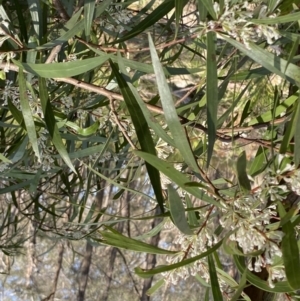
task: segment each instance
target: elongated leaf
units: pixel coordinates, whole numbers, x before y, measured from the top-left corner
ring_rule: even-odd
[[[243,71],[233,74],[231,78],[231,81],[243,81],[248,79],[261,78],[266,76],[270,74],[271,72],[267,69],[263,67],[259,67],[259,68],[252,69],[247,71]],[[223,79],[226,77],[219,77],[219,79]]]
[[[188,213],[188,220],[190,225],[193,226],[199,226],[199,222],[196,215],[195,211],[193,211],[189,210]],[[187,193],[185,196],[185,200],[187,205],[187,209],[192,209],[193,207],[193,205],[189,196],[188,195]]]
[[[154,130],[155,134],[159,137],[161,138],[170,145],[175,147],[175,144],[173,140],[166,132],[159,123],[153,116],[150,112],[145,103],[141,98],[137,90],[132,83],[128,82],[127,84],[135,98],[141,109],[150,129]],[[125,61],[123,60],[122,60],[121,56],[118,56],[118,60],[119,66],[120,66],[124,65]],[[126,69],[124,67],[121,69],[124,74],[126,74]]]
[[[19,77],[20,100],[20,101],[22,113],[24,120],[28,136],[34,152],[37,157],[39,162],[41,162],[40,152],[39,151],[37,137],[35,125],[32,114],[26,89],[26,82],[25,77],[23,71],[24,70],[20,68]]]
[[[295,121],[295,130],[294,139],[295,143],[294,152],[294,158],[295,164],[297,167],[300,163],[300,106],[299,101],[300,103],[300,96],[298,99],[297,111]]]
[[[226,35],[221,35],[222,38],[244,53],[256,62],[272,72],[280,76],[290,82],[299,86],[300,84],[300,68],[292,63],[288,64],[287,61],[269,52],[250,42],[249,45],[249,49],[242,44],[232,39],[225,36]]]
[[[288,67],[289,63],[291,63],[298,50],[299,46],[299,36],[295,42],[294,42],[291,50],[290,51],[287,62],[286,68]],[[285,70],[284,73],[286,70],[285,68]]]
[[[152,155],[156,155],[155,147],[147,122],[144,117],[143,113],[139,105],[127,84],[126,81],[119,72],[118,68],[111,62],[111,66],[118,83],[120,89],[125,101],[133,123],[142,150]],[[156,198],[157,202],[160,207],[161,211],[164,212],[164,201],[163,197],[159,171],[151,165],[147,163],[146,166],[148,173]]]
[[[120,188],[131,192],[134,194],[136,194],[151,200],[156,201],[152,197],[146,194],[141,192],[127,187],[120,184],[116,181],[115,180],[105,176],[102,174],[98,172],[98,171],[87,165],[85,165],[87,168],[98,176],[103,179],[109,183],[114,185],[115,186]]]
[[[209,296],[210,294],[209,295],[210,291],[210,288],[207,288],[206,291],[204,301],[209,301],[210,300]]]
[[[71,18],[64,26],[61,31],[61,36],[55,40],[54,40],[35,48],[36,50],[40,50],[52,48],[57,45],[59,45],[67,41],[72,38],[77,34],[84,30],[85,23],[85,19],[84,18],[80,20],[77,22],[78,18],[80,17],[82,12],[82,8],[80,8]],[[113,0],[106,0],[100,3],[100,5],[98,4],[96,9],[95,12],[95,18],[99,17],[105,10],[109,6],[112,1]]]
[[[213,297],[215,301],[222,301],[223,299],[219,284],[218,279],[218,278],[214,262],[213,255],[211,254],[209,255],[208,256],[209,274],[210,276],[211,286]]]
[[[215,33],[211,31],[207,33],[207,95],[206,99],[207,103],[207,116],[208,136],[208,140],[207,163],[208,168],[210,160],[211,159],[214,147],[216,136],[217,122],[218,100],[218,81],[217,72],[216,53],[215,49],[216,41],[216,37]]]
[[[72,159],[81,158],[96,155],[94,154],[98,154],[103,150],[104,146],[103,144],[99,144],[99,145],[92,146],[84,149],[81,149],[71,153],[69,153],[69,157]]]
[[[218,207],[222,207],[221,204],[212,198],[211,198],[202,191],[196,187],[188,187],[184,184],[190,181],[189,180],[184,174],[183,174],[174,168],[171,164],[160,159],[150,154],[138,151],[134,151],[135,154],[142,158],[149,163],[157,168],[157,169],[168,177],[175,183],[189,193],[200,199],[205,202],[209,203]]]
[[[36,36],[41,40],[42,33],[41,22],[41,15],[42,11],[41,10],[41,6],[40,1],[36,0],[27,0],[29,9],[31,16],[33,27],[35,31]]]
[[[180,24],[180,22],[184,6],[186,1],[182,0],[175,0],[175,18],[176,22],[175,39],[177,36]]]
[[[120,248],[139,252],[143,252],[153,254],[174,254],[177,252],[162,249],[140,241],[127,237],[116,231],[111,232],[109,231],[101,231],[101,235],[103,239],[102,243]]]
[[[296,123],[300,116],[299,114],[300,112],[299,106],[300,106],[299,102],[298,102],[294,104],[294,107],[291,120],[290,121],[284,134],[280,148],[280,153],[285,153],[288,148],[289,148],[290,144],[291,141],[295,134],[296,126],[297,126]],[[299,150],[295,150],[295,152],[299,152]]]
[[[149,289],[148,290],[146,294],[149,296],[153,295],[157,290],[165,284],[165,279],[161,279],[158,281]]]
[[[257,175],[263,171],[265,169],[268,162],[267,161],[267,156],[266,158],[267,152],[264,148],[260,146],[258,149],[254,159],[251,164],[249,171],[249,175],[253,176],[252,177]]]
[[[172,95],[164,74],[163,69],[160,62],[150,35],[149,36],[149,43],[150,51],[159,92],[162,105],[167,123],[173,138],[174,142],[180,153],[183,157],[186,163],[190,166],[196,171],[198,170],[198,166],[193,153],[186,133],[183,127],[180,122],[176,111],[175,106]]]
[[[292,289],[287,281],[283,281],[275,283],[274,284],[275,288],[270,288],[270,287],[266,281],[262,280],[257,276],[252,273],[245,267],[244,258],[240,256],[234,255],[233,254],[234,261],[238,270],[242,273],[246,272],[247,280],[253,285],[263,290],[268,292],[281,293],[286,293],[291,292],[295,289]]]
[[[14,63],[19,67],[23,67],[26,71],[38,76],[45,78],[53,78],[70,77],[78,75],[87,72],[101,66],[106,60],[107,62],[108,56],[103,55],[105,56],[81,60],[68,62],[47,64],[40,64],[22,63],[13,59]]]
[[[242,189],[245,193],[249,192],[251,189],[250,181],[249,180],[247,175],[246,168],[247,163],[246,154],[244,150],[241,155],[238,157],[237,164],[237,174],[239,183]]]
[[[0,153],[0,160],[3,162],[8,163],[12,163],[11,160],[7,159],[4,155]]]
[[[198,1],[202,2],[205,7],[211,16],[214,20],[218,18],[217,17],[216,13],[214,9],[213,2],[212,0],[200,0]]]
[[[175,6],[175,0],[167,0],[163,2],[152,12],[143,20],[136,25],[131,31],[127,33],[121,38],[114,43],[117,43],[122,42],[132,38],[143,32],[148,28],[153,25],[162,18],[170,12]],[[184,5],[188,2],[187,0],[183,0],[183,5]]]
[[[246,285],[246,273],[245,271],[242,275],[241,279],[240,279],[238,287],[235,293],[231,298],[230,301],[238,301],[238,300],[240,297],[242,293],[244,288]]]
[[[149,278],[157,274],[169,271],[185,266],[203,258],[204,258],[216,251],[222,244],[222,240],[215,245],[211,248],[201,254],[191,258],[183,260],[183,261],[173,264],[166,266],[162,266],[156,267],[150,270],[146,270],[139,268],[135,268],[135,273],[139,276],[143,278]]]
[[[187,222],[185,214],[185,209],[183,205],[182,201],[177,192],[171,185],[168,185],[168,194],[170,210],[173,221],[176,227],[183,233],[187,235],[192,235],[193,233],[190,228]]]
[[[88,41],[89,39],[91,27],[93,20],[95,9],[95,0],[85,0],[84,7],[84,18],[85,34]]]
[[[300,12],[295,12],[297,13],[287,14],[289,15],[279,16],[274,18],[256,19],[251,19],[251,22],[255,24],[266,24],[270,25],[275,24],[280,24],[297,21],[300,19]]]
[[[72,171],[76,173],[76,171],[71,161],[64,145],[58,129],[56,123],[52,107],[50,102],[48,98],[48,95],[46,83],[45,79],[41,78],[39,78],[39,88],[41,104],[43,111],[46,125],[51,136],[54,145],[60,155],[62,159]]]
[[[159,223],[156,227],[152,228],[149,232],[143,234],[132,238],[136,239],[141,240],[149,238],[154,236],[158,234],[163,229],[165,222],[164,220],[163,222]]]
[[[300,265],[299,250],[296,237],[296,234],[291,222],[287,220],[282,226],[282,230],[284,233],[282,240],[281,248],[283,256],[283,260],[285,268],[286,277],[291,287],[295,290],[300,289]],[[278,202],[278,210],[281,218],[283,218],[286,214],[285,210],[281,202]]]
[[[65,125],[73,129],[79,135],[83,137],[87,137],[92,135],[96,133],[99,127],[99,121],[94,122],[92,125],[86,128],[82,128],[80,127],[75,123],[69,121],[65,123]]]
[[[143,63],[138,61],[130,60],[124,57],[120,57],[113,54],[108,54],[105,52],[95,48],[90,45],[86,46],[97,54],[102,57],[104,55],[105,55],[114,62],[117,62],[119,65],[121,60],[125,66],[130,68],[136,70],[146,73],[153,73],[154,71],[152,64]],[[206,69],[202,68],[180,68],[169,67],[167,66],[163,68],[165,75],[177,75],[192,74],[200,72],[202,72]]]
[[[277,106],[275,110],[270,110],[251,120],[250,121],[248,124],[248,125],[252,125],[263,122],[267,122],[271,121],[273,116],[275,117],[279,117],[281,114],[286,112],[288,108],[296,102],[299,97],[299,94],[297,93],[293,95],[292,95],[286,99]]]

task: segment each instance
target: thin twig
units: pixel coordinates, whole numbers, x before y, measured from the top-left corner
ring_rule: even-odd
[[[62,44],[58,45],[56,45],[51,51],[48,57],[45,62],[45,64],[49,64],[50,63],[54,60],[56,56],[60,51],[62,47]]]
[[[270,148],[271,144],[268,140],[258,139],[245,138],[240,136],[239,134],[233,137],[228,135],[224,135],[223,133],[232,132],[237,132],[254,130],[263,127],[267,127],[271,122],[267,122],[263,124],[258,124],[246,127],[242,127],[230,129],[218,129],[216,134],[216,138],[221,141],[228,143],[232,143],[232,141],[237,141],[245,143],[255,143],[260,145],[264,147]],[[105,96],[109,99],[111,98],[117,100],[124,101],[123,96],[119,94],[98,86],[91,84],[72,78],[55,78],[53,79],[59,82],[64,82],[86,90],[92,92]],[[190,126],[203,132],[208,135],[208,129],[204,126],[196,122],[192,122],[188,119],[182,116],[178,115],[179,119],[184,126]],[[148,104],[146,103],[147,108],[151,111],[164,116],[164,112],[162,108],[157,106]],[[279,118],[274,121],[274,124],[279,124],[284,122],[288,120],[289,116]],[[10,63],[9,70],[19,72],[19,67]],[[0,69],[4,69],[6,67],[6,63],[0,63]],[[276,152],[280,149],[275,148]],[[290,154],[290,151],[285,153]]]
[[[197,89],[197,85],[196,85],[192,87],[191,87],[185,95],[178,100],[176,101],[175,106],[178,106],[179,105],[186,100],[186,98],[190,96],[190,94],[191,94]]]
[[[104,51],[114,52],[118,52],[118,51],[123,53],[132,52],[130,53],[137,52],[143,52],[150,51],[150,48],[148,47],[137,49],[138,48],[132,49],[121,49],[113,47],[107,47],[100,45],[92,43],[87,42],[79,37],[77,36],[75,36],[76,39],[87,46],[103,50]],[[198,35],[198,33],[190,36],[164,43],[156,46],[156,49],[163,49],[167,47],[182,43],[197,37]]]
[[[109,99],[110,103],[111,112],[113,115],[114,116],[114,120],[118,126],[120,131],[121,131],[128,142],[134,150],[138,149],[136,147],[127,133],[123,126],[118,118],[118,116],[115,109],[114,105],[114,101],[111,96]]]

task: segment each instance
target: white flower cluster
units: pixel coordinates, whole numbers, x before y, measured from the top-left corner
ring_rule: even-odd
[[[120,33],[125,30],[131,30],[131,28],[126,24],[129,24],[133,16],[131,11],[124,9],[120,6],[120,7],[116,6],[114,9],[112,8],[108,10],[107,20],[104,19],[100,21],[100,26],[106,29],[104,30],[110,32]]]
[[[6,106],[8,105],[8,99],[10,99],[16,107],[20,110],[19,91],[19,87],[17,87],[13,86],[13,82],[11,81],[7,81],[6,80],[4,89],[2,92],[2,96],[4,101],[3,105]]]
[[[236,241],[241,248],[244,254],[251,256],[251,253],[261,251],[261,255],[256,256],[254,267],[252,265],[252,259],[249,263],[248,268],[257,272],[261,271],[262,267],[271,266],[274,262],[276,256],[281,257],[282,253],[279,246],[283,236],[283,231],[269,231],[267,228],[271,221],[277,214],[275,205],[271,205],[265,208],[266,202],[265,195],[258,192],[259,193],[252,194],[238,198],[230,205],[228,205],[220,219],[220,223],[224,228],[232,231],[233,233],[229,236],[229,240]],[[281,275],[285,272],[282,270],[280,274]],[[276,273],[272,275],[275,277]]]
[[[275,172],[270,169],[267,170],[261,183],[248,194],[244,194],[231,201],[226,202],[222,202],[224,207],[221,209],[219,221],[224,230],[222,235],[225,235],[229,241],[236,242],[244,254],[249,256],[248,269],[259,273],[263,268],[267,268],[269,273],[268,282],[269,286],[273,288],[275,282],[285,279],[285,270],[283,265],[280,260],[282,253],[280,245],[284,234],[280,229],[271,229],[269,225],[276,219],[277,213],[276,201],[281,201],[286,200],[292,190],[295,194],[300,195],[300,171],[295,169],[295,166],[288,164],[284,161],[284,156],[279,155],[274,163],[278,168]],[[191,258],[204,252],[218,242],[218,237],[215,236],[215,230],[216,226],[213,222],[213,219],[208,219],[204,228],[197,234],[188,236],[180,233],[174,242],[182,251],[166,259],[172,264],[187,258]],[[209,274],[206,259],[203,259],[173,271],[164,274],[167,281],[175,285],[181,279],[186,279],[188,276],[198,274],[207,281],[209,281]],[[200,211],[201,220],[205,220],[205,214]],[[221,287],[226,287],[221,278],[220,283]],[[289,187],[285,184],[289,183]]]
[[[258,42],[261,38],[266,39],[268,44],[273,44],[280,36],[277,29],[277,25],[257,24],[251,22],[252,17],[260,19],[266,17],[273,18],[277,16],[275,13],[271,14],[267,11],[267,6],[261,4],[261,1],[256,5],[252,3],[250,4],[246,1],[235,1],[234,5],[231,4],[232,1],[226,0],[224,11],[220,11],[220,7],[218,3],[214,3],[214,8],[217,15],[217,21],[209,21],[207,25],[208,29],[218,31],[221,27],[223,31],[233,38],[240,41],[250,50],[249,42]]]
[[[41,155],[41,162],[36,164],[36,169],[40,168],[41,166],[44,171],[49,171],[53,166],[54,160],[51,155],[48,149],[47,142],[50,136],[49,131],[44,128],[40,130],[38,134],[38,143]]]
[[[16,56],[17,55],[13,52],[4,52],[6,53],[1,53],[0,56],[0,63],[2,63],[5,58],[6,62],[5,66],[3,70],[4,70],[4,72],[8,73],[10,70],[10,60]]]
[[[173,242],[174,245],[179,246],[182,251],[175,254],[167,257],[167,262],[171,264],[175,263],[180,262],[184,259],[192,258],[206,251],[217,243],[218,239],[214,233],[214,220],[209,220],[199,233],[192,235],[184,235],[181,232]],[[210,278],[207,260],[208,259],[204,258],[194,262],[190,264],[179,268],[170,272],[162,273],[168,283],[177,284],[180,279],[186,279],[190,276],[194,276],[197,274],[208,282]],[[225,281],[224,284],[220,278],[220,285],[225,286]],[[169,225],[165,227],[171,227]],[[205,217],[205,214],[202,216]]]

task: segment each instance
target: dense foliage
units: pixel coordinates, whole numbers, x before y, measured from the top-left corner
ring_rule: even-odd
[[[87,240],[93,246],[107,245],[136,252],[155,254],[163,264],[146,268],[136,267],[135,273],[145,279],[159,276],[148,293],[153,295],[159,289],[194,276],[203,287],[206,300],[298,300],[300,285],[299,234],[300,157],[299,53],[299,1],[281,0],[258,1],[220,0],[134,2],[130,1],[21,0],[3,1],[0,6],[1,105],[0,109],[1,249],[7,256],[14,256],[34,234],[69,241]],[[128,229],[126,236],[120,226],[125,220],[130,224],[152,222],[153,230],[133,235]],[[173,229],[174,241],[168,243],[149,241],[165,229]],[[124,213],[117,204],[124,195],[137,211]],[[230,165],[229,171],[224,171],[224,165]],[[30,224],[30,231],[21,231]],[[225,265],[232,262],[232,270]],[[84,296],[84,284],[80,296]]]

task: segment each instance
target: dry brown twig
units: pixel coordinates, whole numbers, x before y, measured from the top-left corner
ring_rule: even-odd
[[[268,148],[272,148],[277,151],[278,149],[274,147],[270,141],[259,139],[254,139],[241,137],[239,134],[233,137],[228,135],[224,135],[224,133],[234,133],[254,130],[259,128],[266,127],[272,123],[268,122],[267,123],[248,126],[249,127],[238,127],[227,129],[218,129],[217,133],[217,139],[223,142],[230,143],[237,141],[245,143],[255,143]],[[56,81],[70,84],[87,91],[106,96],[109,99],[124,101],[123,97],[121,94],[113,92],[104,88],[91,84],[72,78],[54,78]],[[191,121],[186,118],[182,116],[178,115],[179,119],[184,126],[190,126],[203,132],[206,134],[208,133],[208,129],[204,126],[196,122]],[[164,115],[164,112],[162,108],[157,106],[146,103],[147,108],[151,111],[155,113],[160,115]],[[272,121],[274,125],[286,122],[291,116],[285,116]],[[19,71],[19,67],[10,63],[9,70],[17,72]],[[0,69],[4,69],[7,63],[0,63]]]

